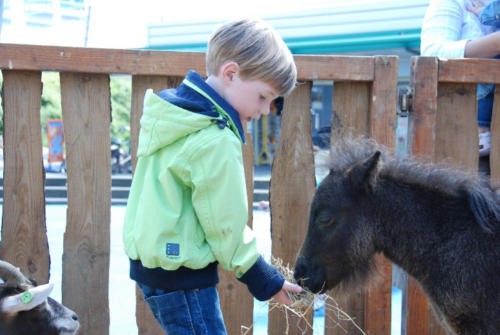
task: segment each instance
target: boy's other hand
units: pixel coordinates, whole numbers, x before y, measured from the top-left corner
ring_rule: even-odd
[[[299,285],[293,284],[287,281],[285,281],[282,288],[273,298],[279,303],[288,305],[292,303],[292,301],[288,294],[288,292],[292,292],[299,293],[303,290]]]

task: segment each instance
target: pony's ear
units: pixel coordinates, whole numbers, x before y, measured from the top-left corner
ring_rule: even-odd
[[[350,168],[346,172],[349,183],[353,189],[358,190],[369,190],[374,188],[376,183],[377,176],[379,169],[381,151],[376,151],[373,155],[355,164]]]

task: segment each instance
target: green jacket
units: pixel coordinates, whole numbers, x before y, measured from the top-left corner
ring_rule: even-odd
[[[147,285],[170,290],[201,287],[214,284],[213,267],[217,263],[225,269],[235,272],[239,279],[253,267],[251,278],[260,272],[276,281],[279,276],[269,265],[265,264],[257,251],[255,238],[251,229],[246,225],[248,220],[248,206],[242,152],[243,133],[237,113],[194,72],[190,72],[179,89],[162,91],[162,98],[148,89],[145,95],[137,155],[138,159],[128,200],[123,233],[125,252],[132,261],[131,274],[132,278]],[[269,295],[277,292],[275,283]]]

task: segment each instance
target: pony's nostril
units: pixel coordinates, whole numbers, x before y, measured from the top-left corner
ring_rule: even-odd
[[[297,283],[301,286],[303,287],[304,286],[304,282],[305,282],[304,278],[300,277],[296,279]]]
[[[294,277],[295,281],[301,285],[303,282],[303,276],[304,270],[303,266],[299,265],[296,265],[294,271]]]
[[[77,321],[78,319],[78,318],[77,314],[73,314],[72,317],[73,320]]]

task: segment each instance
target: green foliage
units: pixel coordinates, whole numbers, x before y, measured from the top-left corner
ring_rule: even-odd
[[[62,118],[61,105],[60,85],[59,74],[54,72],[43,72],[42,75],[42,80],[43,86],[41,101],[41,114],[42,136],[43,145],[47,147],[46,122],[49,119],[58,119]]]
[[[118,139],[126,143],[130,143],[130,119],[131,97],[131,76],[111,76],[110,84],[112,112],[111,137]]]
[[[130,140],[130,133],[129,129],[130,119],[131,91],[131,76],[111,76],[110,80],[112,119],[110,132],[112,138],[116,138],[128,144]],[[54,118],[62,118],[61,104],[60,83],[59,74],[55,72],[43,72],[42,75],[43,88],[41,100],[41,114],[40,118],[42,129],[42,139],[45,146],[47,145],[46,124],[47,119]],[[0,105],[0,135],[3,134],[3,112],[1,102]],[[3,78],[0,72],[0,93],[1,91]]]

